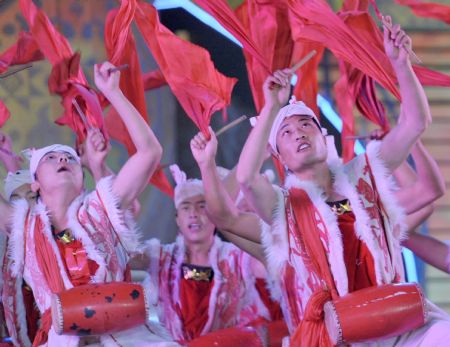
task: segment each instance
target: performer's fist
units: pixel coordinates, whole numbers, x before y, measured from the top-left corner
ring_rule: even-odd
[[[190,145],[192,153],[199,166],[206,163],[215,161],[215,158],[217,150],[217,140],[216,136],[210,126],[209,130],[211,137],[208,141],[202,132],[200,132],[191,139]]]
[[[113,93],[119,91],[120,74],[120,70],[114,70],[115,66],[109,62],[105,62],[102,64],[94,64],[94,75],[95,83],[97,87],[107,98]]]
[[[111,147],[110,144],[104,137],[100,130],[96,128],[88,129],[88,133],[84,143],[78,146],[78,150],[81,160],[82,165],[86,167],[92,171],[93,170],[100,167],[105,164],[106,157],[109,152]]]
[[[281,108],[283,106],[287,103],[290,93],[291,88],[290,83],[290,79],[292,75],[291,69],[285,69],[281,70],[277,70],[271,75],[267,77],[263,85],[263,90],[265,99],[265,103],[267,107],[272,107],[272,106]]]
[[[386,54],[393,64],[397,64],[398,63],[402,64],[409,59],[409,54],[408,50],[411,50],[412,45],[412,41],[410,37],[402,30],[399,24],[392,24],[392,20],[390,16],[385,16],[387,17],[383,17],[384,41],[384,46]]]

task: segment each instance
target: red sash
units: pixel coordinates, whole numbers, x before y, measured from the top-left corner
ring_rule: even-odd
[[[313,203],[306,192],[301,189],[294,188],[289,190],[289,199],[291,204],[297,227],[296,232],[301,234],[305,248],[315,272],[320,278],[324,280],[326,286],[322,290],[318,290],[312,294],[306,306],[304,317],[294,332],[291,337],[291,346],[302,346],[309,347],[318,346],[323,347],[334,346],[329,338],[324,321],[324,304],[333,298],[337,298],[338,296],[325,252],[319,236],[321,231],[317,228],[316,213],[320,216]]]

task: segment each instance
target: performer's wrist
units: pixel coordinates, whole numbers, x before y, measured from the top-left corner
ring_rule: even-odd
[[[120,88],[117,88],[104,93],[105,97],[109,100],[111,104],[113,104],[118,101],[119,101],[124,98],[125,98],[125,96]]]
[[[208,158],[198,163],[198,165],[200,169],[201,172],[204,173],[211,172],[211,170],[216,170],[216,165],[215,158]]]
[[[400,74],[406,73],[410,74],[412,70],[413,72],[412,65],[412,64],[409,58],[406,58],[406,60],[399,61],[397,60],[391,60],[391,64],[397,76],[399,77]]]

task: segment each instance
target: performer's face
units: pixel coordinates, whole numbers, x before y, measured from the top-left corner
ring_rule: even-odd
[[[276,142],[281,162],[294,172],[304,169],[317,163],[325,161],[327,156],[327,149],[325,139],[318,127],[309,116],[296,115],[284,119],[277,133]]]
[[[26,199],[29,205],[32,206],[36,201],[37,197],[37,193],[32,191],[31,186],[31,184],[24,184],[19,187],[15,189],[12,193],[10,198],[9,201],[12,202],[19,199]]]
[[[66,152],[50,152],[41,158],[36,171],[36,181],[31,185],[34,191],[40,190],[41,193],[59,188],[63,185],[66,187],[70,187],[80,193],[83,188],[83,172],[81,166],[71,154]]]
[[[193,197],[192,197],[185,200],[180,204],[177,210],[177,214],[176,221],[180,231],[187,242],[199,243],[204,242],[209,242],[214,232],[215,227],[206,215],[206,202],[203,195],[198,195]]]

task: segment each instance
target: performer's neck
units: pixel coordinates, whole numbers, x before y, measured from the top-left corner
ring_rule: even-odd
[[[212,246],[213,238],[205,242],[195,243],[191,243],[187,242],[185,243],[186,251],[186,262],[190,264],[204,266],[210,266],[209,256],[209,252]]]
[[[40,197],[47,208],[49,215],[50,221],[56,230],[63,230],[67,228],[68,221],[67,216],[67,212],[70,206],[74,199],[72,196],[72,198],[67,194],[52,194],[52,197],[42,196]]]
[[[320,163],[315,163],[315,164],[294,172],[294,175],[301,181],[309,181],[314,183],[318,186],[329,196],[333,191],[333,187],[332,176],[328,165],[325,161]]]

